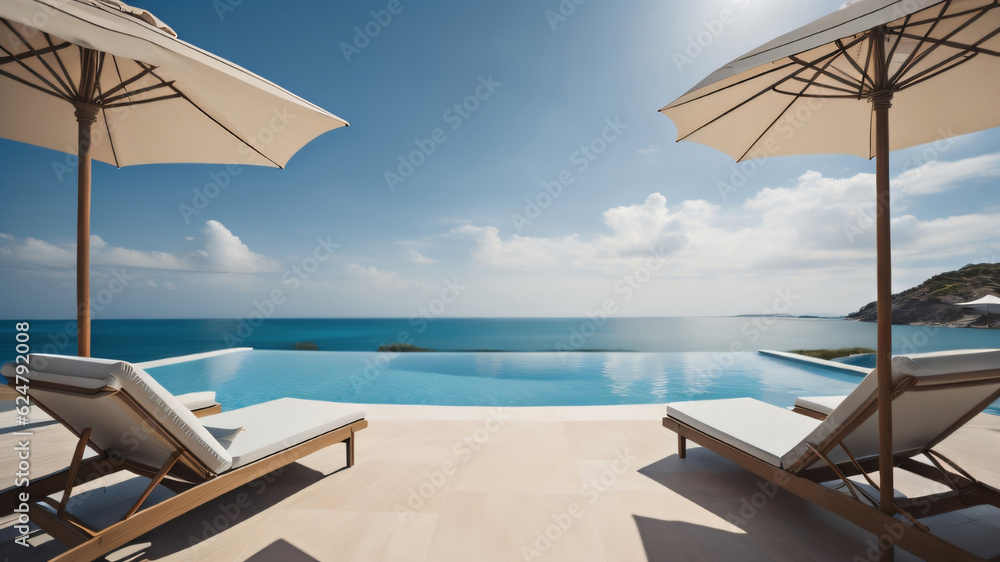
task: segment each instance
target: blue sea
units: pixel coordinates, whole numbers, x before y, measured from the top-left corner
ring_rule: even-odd
[[[537,351],[706,352],[726,352],[853,347],[876,347],[876,324],[836,319],[767,317],[679,317],[675,318],[603,318],[373,319],[220,319],[94,320],[92,326],[92,356],[139,362],[233,347],[250,347],[267,350],[294,350],[297,343],[312,342],[322,351],[374,351],[382,344],[400,341],[439,351],[457,352],[466,351],[529,352]],[[894,354],[966,348],[1000,348],[1000,330],[906,326],[893,326]],[[75,322],[62,320],[30,321],[30,351],[74,355],[77,348]],[[24,320],[0,320],[0,360],[11,360],[16,355],[15,322]]]

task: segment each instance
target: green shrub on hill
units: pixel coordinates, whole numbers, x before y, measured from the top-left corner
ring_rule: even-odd
[[[859,354],[875,353],[877,350],[863,347],[852,347],[848,348],[828,349],[802,350],[792,350],[788,352],[811,357],[818,358],[827,360]]]
[[[412,344],[404,343],[395,342],[381,346],[376,350],[379,352],[428,352],[433,350],[431,349],[419,347]]]

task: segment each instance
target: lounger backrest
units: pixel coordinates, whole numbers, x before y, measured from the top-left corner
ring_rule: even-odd
[[[893,450],[896,455],[912,455],[936,445],[1000,395],[1000,350],[958,350],[898,356],[892,358],[892,378],[894,386],[912,379],[913,386],[904,388],[892,402],[893,426]],[[874,370],[859,385],[804,441],[827,454],[831,461],[838,464],[849,460],[842,447],[830,447],[841,441],[857,460],[878,456],[878,410],[873,406],[877,400],[877,379]],[[807,467],[795,463],[810,450],[804,444],[782,457],[782,465],[795,470]],[[964,384],[934,384],[964,382]]]
[[[127,362],[101,359],[39,354],[31,354],[27,379],[38,384],[29,386],[32,399],[46,407],[63,423],[79,433],[85,428],[91,428],[91,441],[105,453],[119,455],[125,460],[159,468],[178,447],[153,427],[157,425],[211,472],[218,473],[231,467],[232,458],[191,412],[147,373]],[[3,376],[14,379],[15,364],[3,365]],[[101,387],[120,389],[119,393],[87,394]],[[47,387],[43,383],[61,386],[64,390]],[[123,398],[120,393],[127,394],[128,400]]]

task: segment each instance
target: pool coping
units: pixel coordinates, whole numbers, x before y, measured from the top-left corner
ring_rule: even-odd
[[[783,359],[812,364],[828,368],[849,372],[853,374],[861,374],[868,375],[873,369],[858,366],[801,355],[793,353],[761,349],[758,353],[765,355]]]
[[[142,369],[147,369],[208,358],[237,352],[248,351],[252,351],[253,347],[236,347],[200,353],[186,355],[166,358],[158,360],[134,363],[135,366]]]

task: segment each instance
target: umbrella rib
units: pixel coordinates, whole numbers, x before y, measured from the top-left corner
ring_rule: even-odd
[[[103,108],[101,113],[108,135],[108,139],[112,156],[116,167],[121,169],[121,164],[119,160],[113,132],[108,119],[107,108]],[[118,58],[112,54],[112,63],[114,66],[114,71],[118,78],[119,84],[111,90],[116,92],[118,89],[126,87],[127,84],[122,79],[120,68],[118,64]],[[103,91],[98,95],[98,99],[104,98],[109,92]]]
[[[785,69],[791,66],[799,67],[791,74],[767,86],[762,90],[744,100],[718,116],[696,128],[683,137],[678,138],[678,141],[683,140],[711,124],[768,92],[774,90],[782,83],[787,80],[795,79],[799,74],[805,71],[807,67],[792,61],[777,68],[768,70],[730,85],[718,89],[672,107],[678,107],[702,98],[738,85],[776,71]],[[815,64],[826,58],[831,58],[830,63],[838,52],[833,52],[820,57],[812,62]]]
[[[841,50],[844,55],[844,57],[860,75],[861,79],[857,87],[857,91],[856,95],[859,100],[862,96],[866,82],[870,82],[873,87],[874,83],[866,70],[868,63],[866,59],[866,68],[862,68],[847,52],[848,47],[844,46],[841,39],[835,40],[835,43]],[[852,94],[855,92],[852,89]]]
[[[934,22],[936,20],[944,21],[944,20],[962,17],[974,13],[988,11],[1000,7],[1000,4],[994,0],[991,5],[983,7],[970,8],[966,10],[955,12],[951,14],[943,14],[937,17],[912,22],[912,25],[916,26],[923,25]]]
[[[966,56],[963,53],[952,57],[947,60],[940,63],[916,76],[912,77],[907,80],[900,83],[896,89],[903,90],[939,76],[939,75],[965,63],[973,59],[977,55],[973,54]],[[954,60],[960,58],[962,60]],[[945,65],[947,67],[940,68]]]
[[[100,88],[100,78],[103,72],[104,63],[106,58],[106,53],[102,51],[98,51],[98,62],[94,82],[94,90],[91,94],[91,100],[86,100],[96,104],[96,101],[99,95],[98,91]]]
[[[946,46],[964,50],[903,81],[900,82],[897,89],[903,89],[932,78],[942,73],[971,60],[978,54],[984,51],[976,46],[992,38],[1000,33],[1000,27],[985,36],[972,45],[965,45],[953,43]],[[985,54],[996,56],[1000,56],[1000,53],[985,52]]]
[[[865,35],[868,42],[869,48],[865,50],[865,62],[863,70],[863,74],[870,83],[870,90],[873,91],[876,89],[876,80],[869,71],[873,66],[873,50],[871,46],[871,35],[870,33]],[[864,95],[864,85],[863,82],[858,91],[858,99],[860,100]]]
[[[146,76],[152,71],[150,70],[144,70],[141,72],[126,80],[122,79],[120,69],[117,64],[117,59],[115,59],[115,68],[120,80],[119,84],[110,89],[105,91],[99,96],[98,101],[106,101],[111,94],[113,94]]]
[[[927,35],[933,32],[939,20],[934,20],[930,28],[919,40],[917,45],[909,54],[893,76],[887,81],[891,84],[895,84],[899,78],[906,70],[910,66],[915,62],[914,60],[921,48]],[[887,61],[891,61],[901,41],[897,39],[892,45],[886,58]],[[910,21],[912,14],[906,16],[903,23],[900,27],[901,32],[905,30]],[[946,11],[950,1],[942,4],[942,8],[939,18]]]
[[[106,104],[108,105],[113,104],[118,101],[141,93],[164,88],[170,88],[175,91],[176,91],[173,87],[174,81],[156,84],[136,90],[125,92],[116,96],[106,97],[102,99],[102,105]],[[172,98],[177,96],[168,96]],[[126,104],[118,104],[121,105],[128,105]]]
[[[773,46],[766,51],[753,52],[753,56],[758,56],[765,52],[785,47],[791,44],[813,36],[821,34],[854,21],[866,18],[880,11],[888,9],[891,5],[887,5],[882,7],[860,15],[850,20],[840,22],[836,26],[824,28],[806,36],[799,37],[791,41],[778,45]],[[897,0],[891,4],[898,4],[907,2],[909,0]],[[743,60],[749,57],[748,55],[735,60]]]
[[[62,72],[62,79],[59,80],[67,90],[75,97],[77,93],[76,87],[66,66],[58,50],[53,51],[53,56],[58,64]],[[54,46],[50,35],[46,32],[45,37],[47,42],[50,46]],[[64,45],[71,45],[68,42]]]
[[[820,99],[828,98],[833,99],[857,99],[857,96],[853,90],[826,85],[821,86],[826,89],[845,93],[843,95],[827,94],[810,94],[792,91],[788,91],[781,89],[776,86],[772,89],[776,93],[792,96],[813,98]],[[800,79],[795,80],[809,85],[813,85],[816,83]]]
[[[260,156],[271,163],[276,167],[280,169],[283,167],[253,146],[235,132],[221,122],[192,100],[186,95],[171,84],[173,83],[168,83],[156,74],[155,69],[149,67],[140,61],[136,61],[142,68],[150,68],[150,73],[164,84],[165,84],[179,96],[200,112],[206,117],[214,122],[233,137],[241,142]]]
[[[738,81],[734,83],[700,95],[696,97],[676,105],[667,105],[659,111],[662,111],[668,108],[679,107],[725,90],[734,87],[738,86],[771,73],[780,71],[794,65],[794,63],[789,62],[754,75]]]
[[[816,84],[815,78],[821,75],[828,77],[849,87],[853,93],[853,88],[858,85],[845,78],[836,75],[826,70],[825,68],[821,69],[812,63],[809,63],[793,55],[788,58],[793,61],[807,67],[817,71],[817,75],[812,78],[809,82],[811,84]],[[830,62],[837,57],[836,56],[832,57]],[[828,67],[829,63],[825,66]]]
[[[105,104],[101,106],[104,109],[110,109],[122,107],[128,107],[150,103],[180,98],[187,99],[183,94],[178,92],[179,93],[168,94],[161,96],[140,100],[136,100],[119,103],[115,103]]]
[[[816,72],[812,80],[806,82],[802,88],[798,95],[794,95],[784,109],[779,112],[768,126],[763,129],[761,133],[753,142],[749,144],[747,149],[740,157],[737,161],[742,161],[753,148],[778,121],[793,104],[798,100],[801,95],[810,85],[814,83],[815,78],[825,71],[836,59],[836,56],[832,56],[822,68],[813,68]],[[774,91],[777,91],[777,83],[774,87]]]
[[[908,68],[923,60],[936,49],[938,45],[933,45],[918,56],[917,54],[925,42],[935,42],[930,36],[944,18],[948,17],[946,13],[952,2],[948,0],[943,3],[938,15],[930,20],[914,23],[910,21],[912,14],[908,16],[897,32],[887,27],[885,31],[889,34],[895,34],[901,39],[905,37],[918,40],[918,44],[893,76],[889,79],[890,84],[896,84]],[[930,28],[921,36],[911,36],[906,33],[907,25],[916,26],[924,25],[930,22]],[[897,40],[894,44],[890,52],[889,60],[901,41]],[[978,10],[969,10],[962,14],[974,13]],[[962,29],[971,22],[967,22],[958,29]],[[981,11],[975,19],[981,16]]]
[[[918,40],[919,44],[907,60],[890,80],[891,85],[896,83],[907,69],[926,59],[932,53],[940,47],[952,37],[986,14],[986,10],[980,10],[972,17],[968,19],[941,39],[931,39],[928,35],[932,33],[937,24],[937,20],[933,22],[930,29],[924,35],[911,35],[905,32],[906,26],[902,26],[899,30],[890,32],[898,37]],[[919,55],[915,55],[919,48],[925,41],[931,43],[930,47]],[[955,48],[968,50],[968,46],[949,45]],[[925,74],[928,71],[921,71],[912,80]],[[940,63],[931,68],[933,69],[939,67]],[[950,57],[946,62],[951,60],[955,57]],[[987,40],[988,36],[979,42]],[[946,2],[946,6],[951,2]],[[943,15],[944,11],[939,15]]]
[[[68,102],[73,102],[72,98],[69,97],[61,92],[51,90],[12,74],[0,68],[0,75],[5,76],[13,80],[29,87],[58,98]]]
[[[771,73],[778,72],[796,64],[793,62],[789,62],[776,67],[765,70],[759,73],[728,85],[675,105],[669,105],[661,110],[671,107],[679,107],[725,90],[731,88],[738,86]],[[858,43],[862,39],[856,39],[843,48],[847,49]],[[829,56],[834,56],[836,52],[825,55],[825,56],[816,59],[815,64]],[[765,89],[762,93],[767,92]]]
[[[9,51],[4,47],[0,47],[2,50],[13,58],[12,62],[16,62],[18,65],[41,81],[55,92],[60,90],[49,80],[26,64],[18,57]],[[33,53],[37,52],[18,31],[6,20],[2,20],[8,29]],[[34,55],[51,74],[55,75],[50,66],[39,55]]]
[[[0,57],[0,65],[2,65],[22,59],[35,57],[68,47],[73,45],[71,43],[67,42],[57,45],[52,45],[50,41],[50,46],[38,49],[34,49],[23,53],[6,57]],[[5,48],[4,51],[10,53]]]
[[[1000,51],[996,51],[991,49],[987,49],[977,46],[981,43],[991,38],[997,34],[996,30],[979,41],[971,45],[942,39],[937,39],[927,38],[927,42],[932,43],[936,46],[950,47],[980,54],[984,54],[992,56],[1000,56]],[[917,39],[921,36],[916,36],[908,34],[900,34],[900,37],[913,39]]]
[[[294,99],[298,103],[311,108],[325,115],[332,117],[348,126],[346,121],[330,113],[321,107],[290,92],[286,89],[228,60],[168,35],[163,31],[153,26],[148,26],[158,33],[165,35],[171,40],[185,48],[211,59],[215,62],[243,75],[248,79],[258,83],[267,85]],[[95,24],[75,14],[62,9],[57,5],[47,7],[53,10],[58,11],[64,16],[77,20],[82,24],[91,25]],[[103,26],[102,29],[158,46],[159,44],[139,35],[113,30]],[[125,14],[118,10],[110,10],[102,8],[109,16],[125,19],[133,23],[136,19],[132,16]]]

